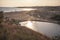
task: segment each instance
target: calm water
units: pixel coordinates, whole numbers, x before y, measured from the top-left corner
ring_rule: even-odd
[[[37,9],[29,8],[21,8],[9,7],[0,7],[0,11],[7,12],[15,12],[26,11],[35,10]]]
[[[59,34],[60,36],[60,25],[52,23],[44,22],[32,21],[24,21],[26,22],[22,22],[18,23],[22,25],[20,26],[25,26],[33,30],[41,33],[49,37],[55,36],[55,35]]]

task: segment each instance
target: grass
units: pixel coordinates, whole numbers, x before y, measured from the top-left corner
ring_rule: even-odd
[[[14,24],[11,24],[7,22],[5,24],[3,21],[2,26],[2,28],[0,30],[0,40],[51,40],[51,39],[44,35],[40,33],[34,31],[23,26],[18,25]]]

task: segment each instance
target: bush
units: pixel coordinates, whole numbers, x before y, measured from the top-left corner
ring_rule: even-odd
[[[0,11],[0,24],[3,20],[3,13],[4,12]]]
[[[60,35],[56,36],[51,39],[56,40],[60,40]]]
[[[12,21],[11,19],[12,23],[14,23],[18,25],[20,20],[18,20],[12,19]]]
[[[60,21],[60,15],[56,15],[56,14],[52,17],[50,18],[53,20]]]

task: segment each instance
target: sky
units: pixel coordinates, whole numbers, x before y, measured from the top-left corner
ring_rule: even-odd
[[[0,0],[0,7],[18,7],[31,6],[60,6],[60,0]]]

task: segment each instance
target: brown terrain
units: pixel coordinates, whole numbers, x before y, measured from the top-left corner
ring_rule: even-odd
[[[2,34],[0,35],[1,37],[0,38],[1,40],[52,40],[46,36],[40,33],[36,32],[23,26],[17,25],[16,24],[2,23],[3,24]],[[3,39],[1,39],[2,37]],[[1,35],[2,35],[2,36]]]
[[[48,8],[50,7],[45,8],[47,7],[39,8],[41,7],[37,8],[39,10],[27,11],[15,12],[11,12],[3,13],[5,12],[0,12],[0,40],[52,40],[52,39],[41,33],[39,33],[33,30],[20,25],[19,22],[24,21],[40,21],[47,22],[58,23],[60,26],[60,7],[54,7],[50,8],[52,7]],[[55,37],[55,39],[56,39],[56,38]],[[53,38],[53,40],[54,40],[54,39]]]
[[[13,19],[8,18],[4,19],[3,16],[2,12],[0,12],[1,16],[0,14],[0,40],[50,40],[52,39],[40,33],[36,32],[31,29],[26,28],[26,27],[19,25],[21,24],[16,24],[11,20]],[[28,18],[31,16],[27,15],[28,16],[26,17],[26,15],[21,13],[22,14],[20,15],[16,13],[16,16],[13,12],[13,14],[11,13],[12,14],[7,13],[10,15],[6,15],[6,16],[10,16],[10,17],[15,19],[16,17],[18,19],[19,16],[21,16],[24,18],[22,18],[21,17],[22,20],[25,19],[24,17],[25,16],[26,18]],[[24,15],[24,16],[23,16],[22,15]],[[29,20],[30,20],[31,19],[29,19]],[[5,17],[5,16],[4,16],[4,17]]]
[[[60,24],[60,20],[59,22],[60,18],[60,11],[49,11],[45,10],[47,11],[35,10],[31,10],[33,11],[27,11],[15,12],[4,13],[4,17],[8,17],[9,19],[13,19],[23,21],[30,21],[28,20],[33,21],[37,21],[48,22]]]

